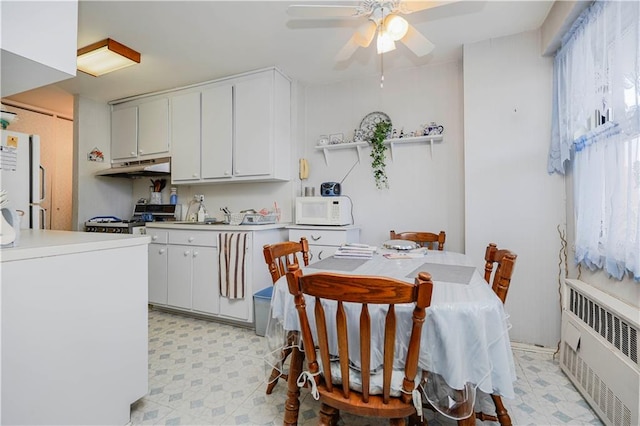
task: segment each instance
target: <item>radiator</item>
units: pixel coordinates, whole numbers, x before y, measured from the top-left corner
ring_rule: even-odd
[[[640,366],[638,359],[640,320],[639,310],[579,280],[566,280],[564,289],[560,354],[560,365],[562,370],[605,424],[610,425],[631,426],[640,424]]]

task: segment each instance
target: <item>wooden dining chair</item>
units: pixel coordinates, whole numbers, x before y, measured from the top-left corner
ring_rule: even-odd
[[[388,418],[391,425],[405,425],[404,419],[408,416],[410,425],[423,424],[412,402],[412,392],[416,387],[421,332],[426,313],[426,307],[430,306],[433,284],[428,273],[421,272],[413,284],[386,277],[317,273],[303,276],[302,271],[294,267],[287,274],[289,290],[293,296],[298,314],[308,372],[315,383],[321,404],[319,425],[337,425],[340,409],[355,415]],[[396,304],[414,303],[411,332],[396,334]],[[372,335],[383,335],[383,366],[371,365]],[[395,346],[408,347],[403,369],[393,372],[394,352]],[[348,325],[344,303],[361,304],[358,323]],[[357,369],[350,366],[351,354],[349,344],[355,340],[359,343],[361,366]],[[381,305],[384,310],[384,330],[377,330],[375,324],[382,326],[381,322],[372,322],[371,314],[381,308],[373,305]],[[305,295],[315,298],[313,312],[306,306]],[[337,353],[330,354],[329,340],[337,342]],[[316,323],[318,342],[314,340],[310,323]],[[338,361],[333,361],[330,355],[338,355]],[[335,327],[328,326],[329,321],[335,321]],[[380,367],[380,371],[371,371]]]
[[[307,239],[303,236],[299,242],[291,241],[281,242],[263,246],[263,255],[274,285],[280,277],[284,276],[291,266],[299,267],[300,258],[306,267],[309,263],[309,248]],[[289,378],[286,374],[282,374],[280,370],[274,367],[269,378],[266,391],[270,395],[281,376],[285,381]],[[287,344],[281,355],[281,363],[283,364],[291,352],[291,344]],[[287,337],[290,343],[294,336],[290,334]]]
[[[505,303],[517,257],[515,253],[507,249],[498,249],[496,244],[490,243],[487,247],[485,253],[485,268],[484,277],[488,284],[491,285],[493,290],[503,303]],[[490,396],[495,408],[496,415],[485,413],[481,411],[475,413],[476,418],[482,421],[486,421],[499,422],[501,426],[511,426],[511,419],[499,395],[491,394]]]
[[[505,249],[498,249],[496,244],[490,243],[487,247],[485,253],[485,268],[484,277],[487,282],[491,285],[493,290],[504,304],[505,303],[517,255],[512,251]]]
[[[440,251],[444,250],[444,246],[446,238],[446,234],[445,231],[441,231],[437,234],[429,232],[408,232],[396,233],[393,229],[390,232],[390,239],[398,239],[414,241],[423,247],[427,247],[430,250],[437,248]]]

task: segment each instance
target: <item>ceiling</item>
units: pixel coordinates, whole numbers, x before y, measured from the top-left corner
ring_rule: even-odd
[[[174,88],[275,65],[292,78],[308,85],[346,80],[379,73],[380,63],[373,44],[367,48],[360,48],[348,61],[336,63],[333,58],[364,19],[302,19],[289,17],[286,12],[289,4],[359,4],[352,1],[311,0],[293,1],[246,1],[107,1],[79,0],[78,48],[109,37],[141,53],[141,64],[99,77],[93,77],[80,72],[75,77],[56,84],[9,97],[16,101],[72,116],[73,94],[105,102],[145,93]],[[385,70],[460,60],[464,44],[513,34],[541,27],[554,1],[477,1],[437,2],[443,5],[406,16],[407,20],[435,45],[435,51],[420,59],[399,42],[396,50],[384,55]]]

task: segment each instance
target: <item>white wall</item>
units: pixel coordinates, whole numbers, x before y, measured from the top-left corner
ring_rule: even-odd
[[[66,0],[64,1],[3,1],[0,9],[1,29],[0,43],[1,49],[2,86],[0,90],[3,97],[26,91],[72,77],[76,76],[76,61],[78,14],[78,0]]]
[[[73,163],[74,175],[73,201],[74,205],[73,224],[73,230],[84,230],[84,222],[92,217],[102,215],[114,215],[127,220],[132,216],[133,205],[132,182],[128,180],[94,176],[96,171],[109,167],[110,151],[110,106],[106,104],[76,96],[74,104],[74,159]],[[105,163],[88,161],[87,155],[95,147],[99,148],[104,153]]]
[[[565,229],[564,181],[561,176],[547,174],[546,165],[550,134],[552,81],[552,59],[540,57],[540,35],[538,30],[464,46],[465,211],[466,253],[483,254],[488,242],[494,242],[517,253],[518,258],[506,306],[513,327],[510,333],[512,340],[555,347],[560,337],[559,272],[558,259],[561,243],[557,228]]]
[[[389,231],[443,230],[447,232],[446,249],[464,252],[463,205],[462,77],[461,63],[457,62],[443,64],[395,71],[385,73],[384,89],[379,87],[380,75],[376,73],[361,79],[326,85],[309,85],[305,92],[305,110],[300,119],[306,129],[303,134],[300,154],[308,158],[310,165],[309,179],[298,184],[297,195],[303,186],[315,186],[318,195],[320,182],[341,180],[358,159],[356,149],[330,151],[327,166],[322,152],[314,148],[321,134],[343,133],[346,139],[353,139],[353,132],[368,113],[382,111],[389,115],[395,129],[411,132],[432,121],[444,125],[444,142],[434,144],[432,156],[428,143],[412,144],[395,147],[393,161],[387,151],[387,173],[391,188],[380,190],[376,189],[371,170],[370,148],[364,148],[361,161],[343,182],[343,193],[353,199],[355,224],[361,227],[361,241],[378,246],[389,238]]]

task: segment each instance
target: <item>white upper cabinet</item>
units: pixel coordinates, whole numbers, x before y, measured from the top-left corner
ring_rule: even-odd
[[[111,160],[134,159],[137,155],[138,114],[138,106],[131,106],[121,109],[112,111],[111,120]]]
[[[171,137],[173,149],[172,152],[172,179],[175,181],[185,181],[197,179],[201,178],[200,159],[200,131],[201,119],[200,115],[201,97],[200,92],[192,92],[174,96],[171,100]]]
[[[0,87],[0,97],[9,96],[76,76],[76,64],[78,16],[78,0],[70,1],[2,1],[0,14],[2,33],[0,40],[1,52],[1,67],[2,83]]]
[[[274,119],[275,113],[273,109],[275,96],[273,84],[274,78],[272,73],[261,74],[239,81],[235,85],[235,97],[234,101],[235,123],[234,170],[234,176],[265,176],[270,174],[272,170],[273,157],[275,153],[273,132],[275,127]]]
[[[290,113],[290,81],[276,69],[267,69],[176,92],[172,98],[172,184],[220,183],[232,182],[290,180]],[[199,126],[194,117],[199,117]],[[200,102],[196,102],[198,95]]]
[[[232,177],[233,133],[233,86],[229,84],[221,84],[202,91],[202,144],[201,159],[202,175],[203,179],[214,178],[228,179]]]
[[[139,127],[138,140],[138,156],[142,157],[157,154],[165,154],[169,152],[169,102],[168,98],[162,98],[140,104],[138,116]]]
[[[111,117],[111,154],[112,161],[120,161],[150,159],[166,156],[169,151],[169,99],[165,97],[141,102],[129,102],[113,106]]]

